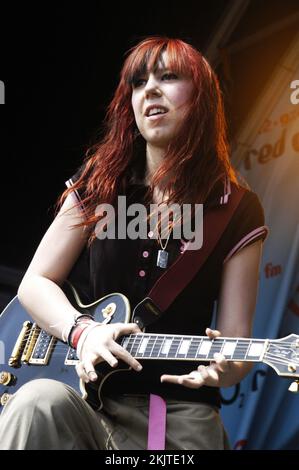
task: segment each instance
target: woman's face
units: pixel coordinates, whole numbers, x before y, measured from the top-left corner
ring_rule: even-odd
[[[153,146],[166,149],[167,146],[176,133],[182,122],[187,109],[187,103],[190,101],[193,89],[193,84],[191,78],[178,75],[168,68],[168,61],[166,52],[164,52],[156,70],[138,77],[133,85],[132,100],[132,105],[137,126],[141,134],[147,142]]]

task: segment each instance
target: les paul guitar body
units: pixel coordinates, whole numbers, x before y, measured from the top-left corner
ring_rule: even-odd
[[[5,308],[0,317],[0,411],[12,395],[24,384],[33,379],[45,378],[58,380],[71,386],[96,409],[101,406],[96,389],[104,379],[113,369],[104,363],[98,366],[99,379],[94,387],[89,387],[80,380],[74,367],[78,360],[75,350],[71,349],[68,345],[57,339],[38,327],[20,303],[16,296]],[[127,323],[131,317],[130,306],[127,298],[121,294],[110,294],[89,305],[83,305],[73,286],[69,285],[63,288],[69,299],[78,311],[91,314],[97,322],[118,322]]]
[[[15,297],[4,310],[0,316],[0,411],[14,393],[24,384],[33,379],[47,378],[61,381],[73,387],[93,408],[101,409],[101,393],[112,374],[127,371],[134,374],[126,364],[122,364],[115,370],[103,362],[96,366],[98,377],[97,382],[86,384],[79,380],[74,366],[78,360],[76,352],[64,343],[38,327]],[[281,376],[295,378],[299,378],[299,336],[292,334],[284,338],[274,340],[245,338],[228,338],[222,337],[212,340],[204,336],[167,335],[148,333],[125,335],[119,341],[122,347],[138,360],[160,360],[183,361],[186,365],[186,373],[190,372],[190,363],[209,361],[213,360],[214,354],[219,351],[230,361],[263,362],[271,366]],[[64,290],[69,299],[78,311],[91,314],[97,322],[111,323],[132,321],[129,301],[124,295],[117,293],[108,295],[89,305],[83,305],[75,289],[68,283]]]

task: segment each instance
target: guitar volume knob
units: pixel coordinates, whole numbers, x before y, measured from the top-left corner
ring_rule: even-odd
[[[1,371],[0,376],[0,385],[9,386],[14,385],[16,381],[16,377],[14,375],[7,371]]]
[[[5,406],[9,400],[12,396],[12,394],[5,393],[3,394],[2,394],[0,398],[0,402],[1,406]]]

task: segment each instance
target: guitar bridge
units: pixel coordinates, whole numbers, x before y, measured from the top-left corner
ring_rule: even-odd
[[[29,334],[23,353],[21,358],[21,362],[24,363],[28,363],[30,359],[32,353],[38,337],[41,330],[41,328],[39,327],[34,323]]]
[[[9,366],[15,368],[20,367],[21,363],[21,359],[24,349],[25,348],[28,335],[29,334],[32,327],[32,322],[26,320],[23,324],[22,329],[18,337],[8,362]]]

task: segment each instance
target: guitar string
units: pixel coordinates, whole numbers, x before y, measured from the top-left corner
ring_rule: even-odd
[[[67,345],[65,344],[56,344],[56,340],[54,345],[53,343],[50,348],[47,348],[46,353],[47,354],[51,354],[54,350],[58,356],[63,354],[66,358],[66,361],[69,355],[69,347],[67,350]],[[269,352],[270,353],[266,352],[264,358],[262,359],[268,358],[272,359],[272,362],[274,360],[276,364],[286,365],[290,363],[290,360],[284,357],[279,357],[279,356]],[[242,352],[244,355],[244,353],[248,348],[249,343],[250,344],[251,340],[245,340],[245,341],[245,345],[243,341],[242,348],[238,347],[238,351],[236,346],[233,354],[236,356],[237,354]],[[189,359],[198,359],[203,361],[213,359],[209,356],[205,357],[196,357],[198,356],[197,351],[195,357],[188,358],[187,356],[189,352],[189,351],[185,354],[185,358],[174,358],[180,360]],[[154,349],[155,348],[157,339],[163,339],[163,335],[159,336],[155,335],[157,337],[151,338],[151,336],[148,342],[149,343],[151,339],[153,341],[153,345],[151,345],[151,351],[147,354],[152,354],[156,352]],[[135,354],[135,357],[139,357],[141,360],[143,357],[142,355],[138,356],[137,351],[140,344],[141,343],[137,344],[136,351],[134,351],[134,344],[133,342],[133,347],[131,347],[131,354]],[[205,338],[206,337],[201,337],[203,338],[196,338],[194,339],[196,340],[192,342],[198,343],[198,348],[200,344]],[[129,335],[129,337],[128,341],[132,341],[136,342],[136,337],[140,336],[138,335]],[[242,359],[237,357],[232,358],[226,357],[227,361],[233,360]],[[161,350],[164,340],[163,342],[162,340],[160,345],[158,344],[160,350]],[[220,342],[224,343],[223,339],[222,338],[218,338],[218,342]],[[58,351],[59,346],[65,350],[63,351]],[[280,345],[283,344],[293,344],[291,343],[283,342],[285,343],[279,343]],[[296,358],[292,358],[292,362],[296,362]],[[167,339],[170,339],[174,337],[168,336],[167,335]],[[212,340],[212,345],[210,349],[212,349],[214,340]],[[29,360],[29,361],[32,360],[32,355]],[[71,360],[77,360],[75,359],[68,359]],[[177,341],[180,338],[176,338]],[[176,355],[177,353],[177,349],[175,353]],[[207,354],[211,353],[209,351]],[[169,359],[171,358],[167,357],[165,357]],[[148,345],[147,343],[147,347],[148,349]],[[141,336],[144,337],[144,335]]]
[[[127,339],[135,341],[135,338],[138,337],[148,338],[154,340],[157,338],[161,338],[170,339],[170,338],[177,339],[185,338],[186,340],[197,341],[195,340],[201,341],[207,339],[209,339],[208,336],[200,336],[180,335],[176,335],[157,333],[139,333],[135,334],[124,335]],[[294,345],[295,347],[296,340],[279,342],[281,341],[274,339],[251,338],[233,337],[221,337],[214,338],[210,341],[236,341],[244,344],[247,342],[264,342],[268,341],[270,346]],[[50,337],[54,336],[44,330],[39,330],[34,332],[34,336],[42,333]],[[30,331],[24,335],[24,340],[29,338],[31,331]],[[59,338],[54,338],[61,342],[62,342]]]
[[[265,359],[269,359],[273,360],[277,363],[278,363],[286,365],[292,362],[288,359],[283,357],[276,356],[271,354],[266,354],[263,360]],[[184,358],[180,357],[176,359],[182,359],[182,360],[186,359],[190,359],[207,360],[211,360],[211,358],[207,357],[199,357],[195,358],[191,357],[191,358],[186,357]],[[237,357],[232,358],[226,357],[227,360],[232,361],[237,360],[241,360],[241,358],[235,358]],[[55,351],[57,355],[66,355],[66,353],[62,351]],[[134,357],[144,358],[141,353],[137,354]],[[295,361],[292,357],[294,363],[296,362],[296,358]],[[252,361],[255,362],[261,362],[259,361]],[[72,360],[74,359],[70,359],[68,360]],[[150,357],[150,354],[149,356],[146,357]],[[167,357],[164,358],[167,359]]]
[[[176,343],[180,343],[183,339],[169,337],[165,338],[150,338],[147,342],[147,348],[154,347],[155,343],[160,346],[170,340],[173,344],[173,346],[180,346]],[[50,338],[49,342],[53,341],[50,348],[55,349],[68,348],[67,344],[58,339],[51,340]],[[138,340],[138,342],[135,338],[133,343],[132,340],[126,342],[126,348],[134,349],[134,347],[139,348],[143,340]],[[211,349],[216,347],[222,349],[227,340],[217,339],[217,341],[211,340]],[[235,346],[234,352],[240,351],[246,351],[250,345],[250,340],[246,343],[240,344]],[[199,347],[204,340],[205,339],[194,339],[190,340],[190,344],[189,348]],[[44,340],[38,339],[35,342],[34,348],[38,343],[40,347],[42,347]],[[126,340],[122,340],[120,345],[124,345],[125,341]],[[137,343],[134,346],[134,342]]]
[[[271,360],[274,364],[287,366],[290,362],[290,361],[283,358],[278,359],[277,357],[274,357],[274,360],[272,357]],[[211,360],[211,358],[199,357],[201,358],[197,358],[200,362],[209,361]],[[178,357],[171,358],[167,358],[167,357],[164,359],[172,360],[170,359],[183,361],[187,359],[189,358],[176,358]],[[144,357],[140,355],[140,356],[136,355],[135,358],[140,359],[155,359],[154,357],[150,357],[144,358]],[[227,361],[231,361],[242,360],[239,358],[227,358],[226,357]],[[290,372],[289,376],[290,378],[299,376],[298,375],[298,374],[293,373],[291,374]],[[59,356],[64,356],[66,355],[61,352],[57,352],[56,355]],[[36,365],[46,365],[49,363],[47,362],[44,364],[40,364],[36,363]],[[68,359],[72,361],[77,361],[77,359]],[[195,358],[191,358],[191,360],[196,360]],[[251,361],[253,362],[262,362],[260,361]],[[72,364],[64,364],[67,365],[74,365]],[[34,365],[34,363],[30,363],[29,359],[29,363]],[[101,363],[96,364],[97,365]],[[100,361],[103,362],[105,361]]]
[[[173,341],[178,341],[182,339],[188,341],[192,343],[201,342],[208,339],[208,337],[198,337],[194,336],[194,337],[175,336],[159,334],[154,334],[149,333],[145,334],[126,335],[127,342],[136,341],[136,337],[149,338],[147,342],[153,341],[157,341],[159,338],[165,341],[170,339]],[[268,347],[270,346],[274,347],[293,346],[296,348],[295,341],[287,342],[288,341],[276,343],[277,342],[271,343],[272,340],[266,340],[255,338],[250,339],[234,338],[224,338],[221,337],[210,340],[215,341],[219,343],[219,344],[228,341],[234,342],[235,341],[241,343],[236,346],[236,348],[248,347],[249,344],[259,343],[269,341]],[[63,343],[60,339],[54,337],[54,341],[60,341],[56,346],[61,346],[65,347],[67,343]],[[23,342],[27,341],[30,335],[30,332],[23,337]],[[40,332],[32,334],[32,337],[36,336],[40,336]],[[49,338],[50,334],[45,332],[45,333]]]
[[[64,350],[69,348],[68,345],[59,341],[58,344],[55,339],[53,344],[46,350],[62,349]],[[157,347],[161,348],[166,341],[162,340],[158,341],[152,340],[152,342],[148,341],[146,348],[148,349],[152,348]],[[246,352],[248,348],[249,344],[247,345],[240,345],[235,348],[233,354],[238,353],[236,352],[242,353]],[[134,349],[138,350],[142,341],[139,341],[137,345],[127,344],[125,345],[126,349],[134,351]],[[225,342],[217,341],[217,343],[212,342],[210,350],[215,349],[215,346],[221,350]],[[201,341],[193,341],[189,347],[193,349],[200,347]],[[173,348],[179,349],[179,345],[177,340],[174,340]],[[40,341],[39,348],[43,347]],[[37,341],[34,347],[36,347]],[[24,349],[25,350],[26,346]]]
[[[57,340],[53,340],[53,343],[45,349],[45,354],[50,354],[54,351],[69,355],[70,349],[68,345]],[[156,353],[158,347],[160,351],[166,343],[165,339],[157,341],[153,339],[152,341],[148,341],[145,350],[150,351],[146,354]],[[236,360],[246,356],[250,343],[236,346],[232,354],[235,359]],[[200,353],[198,350],[202,342],[201,339],[191,342],[186,355],[192,355],[196,358],[200,358]],[[207,353],[208,355],[217,352],[221,352],[226,341],[218,341],[214,343],[212,339],[211,347]],[[142,342],[143,341],[138,341],[136,345],[127,343],[125,347],[131,354],[136,354]],[[176,355],[180,347],[180,342],[175,340],[168,350],[168,355],[171,348],[176,350],[172,352]],[[280,355],[274,352],[271,352],[268,348],[264,355],[276,357],[280,357]],[[40,345],[36,342],[31,353],[32,357],[33,350],[36,354],[36,344],[40,348],[44,347],[40,341]],[[295,358],[292,358],[293,362],[299,360]],[[26,352],[26,346],[25,346],[22,353]],[[212,351],[217,348],[219,351]],[[196,348],[196,355],[194,352]]]
[[[129,340],[135,341],[135,338],[138,337],[149,338],[150,341],[154,341],[158,338],[173,339],[178,339],[178,340],[182,338],[186,340],[195,341],[200,341],[210,339],[206,336],[199,336],[179,335],[148,333],[139,333],[135,334],[125,335],[128,341]],[[275,342],[278,340],[264,339],[255,338],[229,337],[218,337],[211,340],[212,341],[222,342],[223,341],[240,342],[240,345],[246,345],[246,342],[259,343],[268,341],[270,346],[292,346],[296,347],[296,340],[280,342]],[[54,337],[58,341],[63,342],[58,338],[56,338],[48,333],[44,330],[41,330],[46,336]],[[31,333],[30,331],[24,335],[23,341],[27,340]],[[41,331],[39,331],[32,334],[32,336],[40,335]]]
[[[47,349],[46,354],[50,354],[54,351],[56,346],[56,354],[59,355],[65,355],[66,359],[66,361],[69,355],[69,350],[66,351],[67,346],[68,345],[64,344],[59,345],[59,343],[53,345],[49,348]],[[285,365],[289,364],[290,360],[286,358],[277,356],[270,353],[266,353],[265,356],[272,358],[272,361],[275,360],[276,364],[280,364]],[[185,358],[173,358],[176,359],[182,359],[180,360],[189,359],[196,359],[204,361],[206,360],[210,360],[213,358],[208,356],[206,357],[198,357],[197,358],[198,354],[195,355],[195,357],[187,358],[189,351],[185,354]],[[242,348],[245,350],[241,351],[236,351],[235,349],[234,353],[235,357],[227,357],[225,358],[229,361],[237,360],[241,360],[243,358],[240,358],[236,357],[238,353],[244,353],[247,349]],[[141,359],[144,357],[141,355],[138,356],[137,352],[138,348],[139,345],[137,345],[136,351],[130,350],[131,354],[135,354],[135,357],[139,357]],[[154,349],[154,343],[150,352],[149,354],[148,352],[148,357],[154,357],[150,355],[157,352]],[[64,348],[64,351],[57,351],[57,346],[60,346]],[[163,343],[163,341],[162,341],[159,349],[161,350]],[[292,358],[294,363],[297,359]],[[130,339],[134,338],[135,341],[134,335],[132,338],[132,335]],[[197,339],[199,343],[202,341]],[[166,359],[171,359],[168,357],[166,357]],[[71,360],[77,360],[75,359],[68,359]],[[177,351],[174,353],[177,354]],[[32,357],[28,360],[32,359]]]

